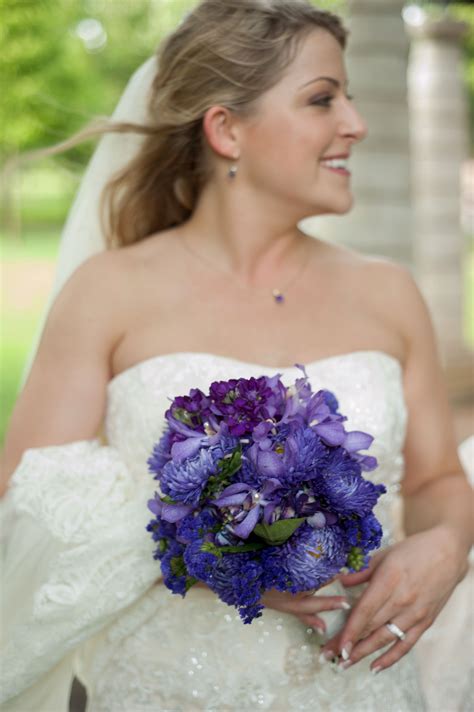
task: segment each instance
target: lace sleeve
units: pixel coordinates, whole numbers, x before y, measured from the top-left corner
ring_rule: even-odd
[[[146,504],[150,488],[134,480],[116,449],[103,446],[95,440],[26,451],[13,477],[8,495],[9,527],[5,548],[2,615],[4,637],[2,671],[2,700],[8,700],[39,681],[46,673],[59,664],[75,646],[98,631],[146,591],[159,577],[159,569],[152,557],[153,543],[145,528],[149,517]]]

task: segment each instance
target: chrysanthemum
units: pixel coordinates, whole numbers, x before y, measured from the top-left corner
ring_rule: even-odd
[[[225,454],[220,446],[208,448],[202,448],[195,457],[188,459],[178,465],[172,461],[168,462],[163,469],[160,481],[162,492],[177,502],[181,502],[185,504],[197,504],[206,485],[211,475],[215,475],[218,469],[218,461],[222,459]]]
[[[265,569],[280,566],[286,583],[280,590],[290,590],[294,592],[306,590],[322,585],[336,574],[345,564],[347,556],[347,548],[343,530],[337,525],[315,529],[304,523],[287,542],[279,547],[273,547],[262,551],[261,558]]]
[[[344,450],[337,449],[333,453],[328,463],[327,470],[316,483],[318,495],[325,499],[328,509],[339,514],[364,516],[370,513],[382,493],[386,491],[384,485],[376,485],[362,477],[360,465],[351,458]]]

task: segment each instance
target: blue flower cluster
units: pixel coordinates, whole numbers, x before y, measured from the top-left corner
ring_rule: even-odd
[[[299,366],[303,375],[290,387],[284,387],[279,375],[212,383],[207,395],[197,389],[175,399],[166,414],[166,428],[148,461],[150,471],[158,482],[160,491],[147,504],[154,517],[147,527],[157,545],[154,557],[160,561],[165,583],[172,592],[183,596],[198,581],[204,582],[227,604],[235,607],[246,624],[262,614],[262,593],[272,588],[293,593],[321,587],[345,566],[357,571],[367,565],[370,552],[380,546],[383,531],[372,510],[385,488],[364,478],[362,473],[376,469],[377,459],[359,452],[369,448],[374,439],[369,434],[358,431],[346,432],[343,423],[348,419],[338,412],[339,404],[334,394],[324,389],[314,394],[303,366]]]

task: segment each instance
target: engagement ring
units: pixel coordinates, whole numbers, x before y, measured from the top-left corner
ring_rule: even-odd
[[[404,640],[406,637],[406,633],[401,630],[397,625],[391,622],[387,622],[386,626],[391,633],[396,636],[401,640]]]

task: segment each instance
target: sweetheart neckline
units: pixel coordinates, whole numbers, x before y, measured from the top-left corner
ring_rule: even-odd
[[[190,352],[182,351],[156,355],[142,360],[123,370],[111,378],[106,387],[109,388],[145,365],[156,361],[179,357],[188,357],[209,358],[220,361],[236,364],[242,366],[242,368],[261,369],[263,373],[274,372],[291,372],[297,366],[269,366],[237,359],[229,356],[225,356],[208,352]],[[376,355],[384,357],[397,365],[401,374],[404,370],[400,360],[396,357],[382,350],[357,350],[333,355],[315,360],[305,365],[305,368],[309,370],[320,364],[352,356],[371,355]]]

